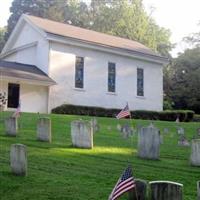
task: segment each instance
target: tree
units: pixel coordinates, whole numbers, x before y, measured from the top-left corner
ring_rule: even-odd
[[[171,89],[168,93],[175,105],[173,106],[177,109],[191,109],[198,113],[200,113],[200,47],[195,47],[197,48],[189,49],[185,50],[185,52],[179,55],[178,58],[174,59],[173,64],[173,74],[171,80]]]
[[[170,36],[170,31],[158,26],[155,22],[152,17],[145,12],[142,2],[142,0],[126,0],[122,1],[104,0],[102,1],[92,0],[91,5],[91,29],[110,34],[138,41],[165,56],[169,56],[169,51],[171,50],[172,46],[169,40]]]
[[[101,32],[126,38],[140,42],[152,49],[158,52],[162,55],[169,56],[169,51],[172,47],[169,40],[170,34],[169,30],[163,28],[158,26],[152,18],[145,11],[141,0],[125,0],[121,1],[111,0],[91,0],[91,3],[86,3],[80,0],[28,0],[14,0],[10,9],[11,13],[12,13],[8,21],[8,28],[5,37],[6,41],[22,13],[26,13],[37,16],[50,19],[61,22],[68,23],[81,27],[90,29]]]
[[[5,39],[7,40],[15,26],[21,15],[24,13],[37,16],[39,17],[48,18],[57,21],[64,21],[64,8],[66,5],[66,1],[64,0],[58,0],[60,1],[52,0],[13,0],[10,10],[11,14],[8,20],[8,22],[7,31],[5,35]]]
[[[6,28],[5,27],[3,28],[0,27],[0,53],[1,51],[2,50],[5,43],[4,34],[5,36]]]

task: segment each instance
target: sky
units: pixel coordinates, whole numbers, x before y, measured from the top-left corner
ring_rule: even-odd
[[[150,13],[152,7],[153,9],[152,16],[156,21],[158,25],[171,30],[171,35],[171,39],[170,37],[171,42],[177,44],[175,49],[171,52],[174,57],[176,57],[178,52],[183,52],[187,45],[181,42],[183,37],[187,36],[192,33],[200,31],[200,26],[197,25],[200,21],[200,0],[143,0],[144,5],[148,13]],[[0,27],[6,26],[10,13],[9,12],[9,7],[11,6],[12,0],[0,0]]]

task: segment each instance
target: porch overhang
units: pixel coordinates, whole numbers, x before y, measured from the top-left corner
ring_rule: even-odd
[[[14,82],[31,84],[38,85],[47,86],[51,86],[56,84],[57,83],[46,74],[37,67],[33,65],[29,65],[20,63],[11,62],[0,60],[0,80],[10,81],[14,81]]]

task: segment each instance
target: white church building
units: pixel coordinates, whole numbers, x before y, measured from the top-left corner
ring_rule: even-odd
[[[0,92],[6,92],[8,98],[6,110],[11,110],[16,109],[20,101],[22,112],[31,112],[50,113],[52,108],[65,104],[122,109],[128,101],[130,110],[148,110],[161,111],[163,108],[163,65],[167,63],[167,59],[158,55],[148,48],[138,42],[93,31],[37,17],[26,15],[22,15],[2,51],[0,55]]]

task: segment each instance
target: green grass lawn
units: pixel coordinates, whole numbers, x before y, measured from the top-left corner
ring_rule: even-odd
[[[14,138],[5,136],[4,128],[2,120],[11,113],[4,112],[0,114],[0,200],[27,200],[32,199],[43,200],[50,199],[87,200],[106,200],[115,184],[122,172],[127,166],[128,161],[132,164],[135,177],[149,181],[162,180],[168,180],[178,182],[184,184],[184,200],[192,200],[196,199],[196,183],[200,178],[200,168],[196,167],[191,167],[189,163],[190,147],[178,147],[177,144],[178,137],[176,133],[176,124],[173,122],[167,122],[155,121],[155,125],[162,131],[164,127],[168,127],[170,131],[169,135],[164,135],[164,144],[161,144],[160,161],[143,160],[137,157],[137,136],[133,136],[132,141],[123,139],[116,129],[116,125],[120,122],[122,124],[128,120],[119,120],[108,118],[97,118],[100,125],[100,131],[94,134],[94,146],[93,150],[73,148],[71,144],[70,129],[70,122],[79,118],[90,119],[90,117],[62,115],[49,115],[52,121],[52,144],[36,141],[36,123],[39,116],[36,114],[23,113],[19,121],[20,127],[18,137]],[[11,174],[9,164],[9,156],[10,146],[14,143],[21,143],[27,145],[28,149],[28,177],[18,177]],[[185,128],[187,138],[192,139],[192,138],[200,124],[198,123],[180,123]],[[140,124],[147,125],[150,121],[140,120],[133,120],[133,125]],[[111,130],[108,130],[108,126],[111,126]]]

